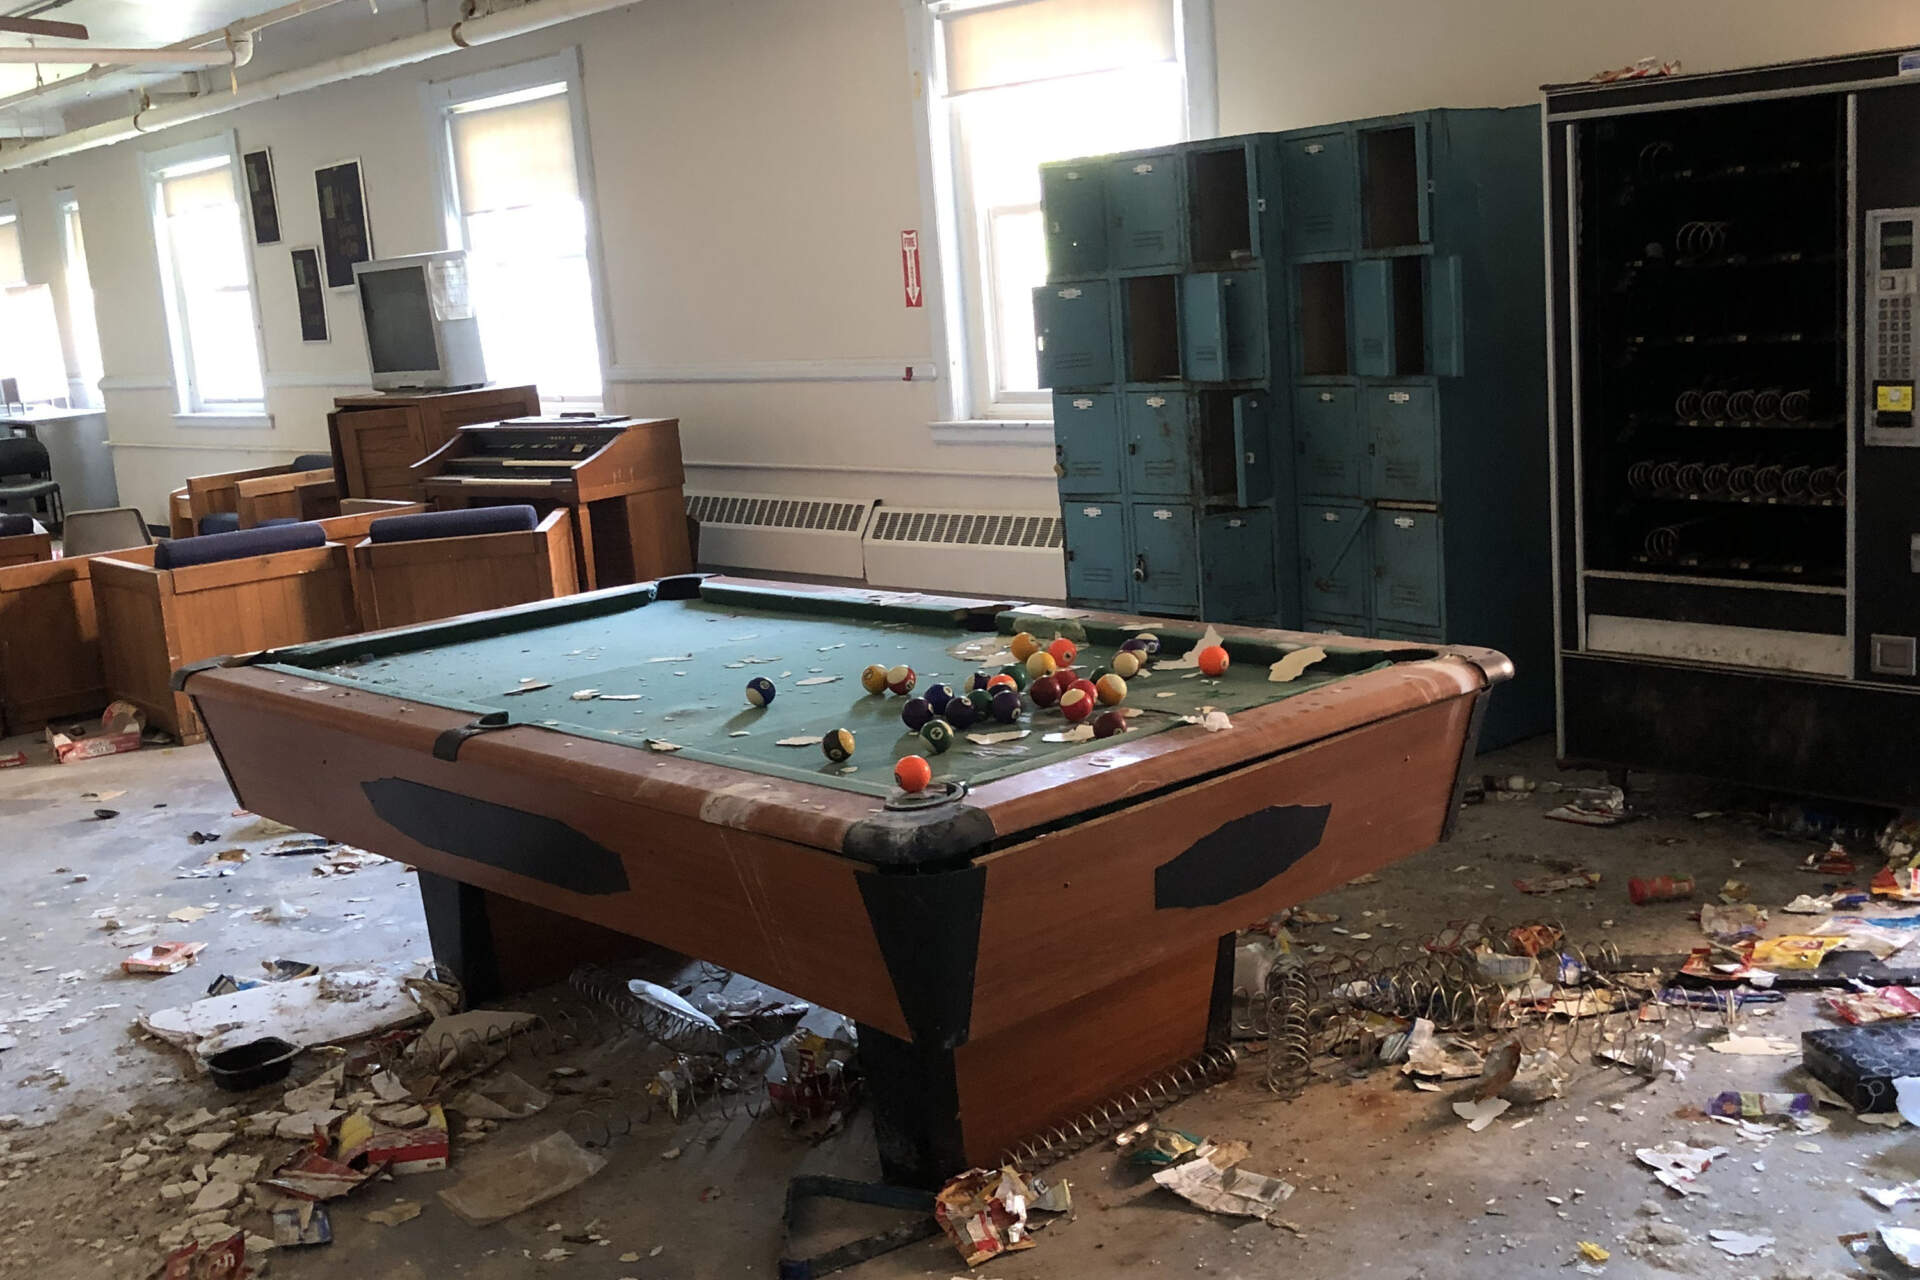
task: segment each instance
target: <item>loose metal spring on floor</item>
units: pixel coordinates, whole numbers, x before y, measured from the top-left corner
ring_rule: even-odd
[[[1312,1022],[1312,985],[1300,954],[1291,951],[1277,956],[1266,977],[1263,1002],[1268,1044],[1265,1071],[1265,1085],[1277,1095],[1290,1100],[1299,1096],[1309,1081],[1314,1045]]]
[[[1010,1164],[1025,1172],[1035,1172],[1115,1135],[1123,1129],[1203,1089],[1230,1077],[1237,1067],[1237,1056],[1231,1046],[1217,1046],[1119,1093],[1068,1120],[1048,1128],[1010,1147],[1000,1158],[999,1163]]]

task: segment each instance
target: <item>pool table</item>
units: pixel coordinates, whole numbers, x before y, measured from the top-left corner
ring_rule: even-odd
[[[253,811],[417,866],[434,950],[480,998],[562,977],[571,965],[643,939],[741,972],[855,1019],[885,1175],[898,1182],[930,1185],[1225,1040],[1235,930],[1445,838],[1487,697],[1511,670],[1498,652],[1220,627],[1233,666],[1217,680],[1181,664],[1202,634],[1196,624],[1003,602],[689,575],[184,668],[175,681],[195,702],[239,801]],[[1144,629],[1159,635],[1159,661],[1130,683],[1128,731],[1101,740],[1052,741],[1068,727],[1060,711],[1027,706],[1019,725],[974,725],[973,736],[1027,729],[1026,737],[980,742],[964,734],[932,761],[934,784],[912,797],[893,786],[895,759],[926,748],[900,721],[902,698],[863,690],[864,666],[911,664],[924,687],[1004,664],[1013,634],[1077,639],[1083,669]],[[1269,664],[1308,644],[1328,653],[1291,682],[1270,680]],[[815,740],[841,726],[855,733],[855,755],[834,763]],[[742,696],[756,675],[778,688],[764,709]],[[1193,723],[1213,708],[1230,727]]]

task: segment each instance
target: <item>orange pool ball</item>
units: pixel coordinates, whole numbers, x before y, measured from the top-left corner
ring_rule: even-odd
[[[1059,665],[1051,654],[1045,651],[1036,651],[1026,659],[1026,668],[1030,677],[1035,679],[1052,674]]]
[[[1013,636],[1009,644],[1009,650],[1016,661],[1025,662],[1030,656],[1041,648],[1036,638],[1030,633],[1024,631]]]
[[[917,755],[910,755],[900,759],[896,764],[894,771],[895,780],[902,790],[911,793],[917,793],[925,789],[930,783],[932,774],[930,765],[926,759]]]
[[[1203,649],[1197,656],[1198,668],[1207,677],[1217,677],[1223,675],[1230,665],[1229,655],[1223,646],[1215,645]]]
[[[1119,674],[1109,673],[1095,682],[1096,695],[1101,703],[1110,706],[1117,705],[1125,699],[1128,689],[1125,681]]]
[[[1058,636],[1047,645],[1046,650],[1054,659],[1057,665],[1066,665],[1072,662],[1078,654],[1077,644],[1065,636]]]
[[[988,679],[986,687],[989,692],[997,691],[1002,688],[1009,688],[1018,691],[1018,685],[1012,676],[1004,673],[998,673]]]

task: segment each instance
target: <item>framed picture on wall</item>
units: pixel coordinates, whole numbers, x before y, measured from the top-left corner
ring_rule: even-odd
[[[290,250],[291,262],[295,285],[302,340],[309,343],[324,343],[330,340],[325,299],[326,288],[319,248],[315,247],[300,247]]]
[[[321,167],[315,174],[320,220],[320,240],[327,287],[335,289],[350,287],[354,284],[353,265],[374,257],[359,159],[352,159]]]
[[[263,149],[244,153],[242,158],[255,243],[262,246],[280,243],[281,236],[270,151]]]

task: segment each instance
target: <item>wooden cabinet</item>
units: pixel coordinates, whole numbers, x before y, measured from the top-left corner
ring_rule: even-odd
[[[411,465],[445,445],[462,426],[539,414],[540,408],[536,387],[528,385],[427,394],[354,396],[335,399],[336,410],[327,416],[336,472],[343,497],[412,500],[417,495]]]

